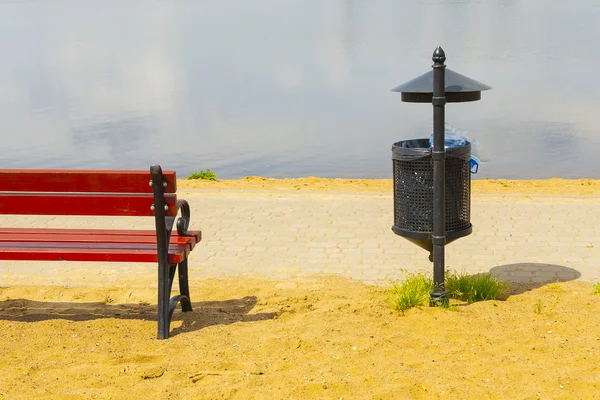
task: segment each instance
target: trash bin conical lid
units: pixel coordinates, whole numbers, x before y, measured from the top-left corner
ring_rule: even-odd
[[[446,68],[445,71],[445,94],[447,102],[459,102],[476,101],[481,98],[480,91],[492,89],[491,87],[478,81],[472,79]],[[393,92],[401,92],[402,96],[401,100],[405,102],[431,102],[433,93],[433,70],[426,73],[415,78],[392,89]]]

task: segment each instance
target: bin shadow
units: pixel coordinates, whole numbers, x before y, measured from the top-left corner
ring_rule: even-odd
[[[148,303],[134,304],[130,303],[120,304],[108,304],[101,302],[89,302],[85,303],[69,302],[48,302],[23,299],[8,299],[0,302],[0,321],[37,322],[51,320],[86,321],[111,318],[123,320],[137,319],[157,322],[157,307]],[[227,325],[239,322],[249,322],[273,319],[279,314],[275,312],[250,313],[255,306],[258,300],[256,296],[247,296],[242,298],[217,301],[194,302],[192,306],[194,311],[182,313],[178,307],[173,314],[172,325],[170,336],[198,330],[215,325]],[[175,327],[178,321],[182,322],[180,326]]]
[[[548,283],[572,281],[580,278],[581,274],[580,272],[572,268],[554,264],[540,263],[513,263],[494,267],[489,270],[489,273],[500,280],[510,284],[508,295],[520,294],[543,286]]]

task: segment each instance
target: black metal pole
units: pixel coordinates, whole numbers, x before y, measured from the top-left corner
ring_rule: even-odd
[[[158,267],[158,326],[157,339],[167,339],[169,336],[169,302],[171,287],[169,277],[170,267],[168,261],[168,252],[169,240],[166,226],[165,211],[164,184],[162,168],[158,165],[150,166],[151,180],[154,196],[154,203],[151,210],[154,210],[157,241]]]
[[[441,302],[448,302],[448,293],[445,289],[444,284],[445,254],[446,235],[445,228],[445,108],[446,101],[445,92],[445,54],[442,48],[438,46],[433,53],[433,95],[432,99],[433,111],[433,148],[432,152],[433,166],[434,194],[433,215],[433,236],[432,234],[434,289],[430,295],[430,305],[437,305]]]

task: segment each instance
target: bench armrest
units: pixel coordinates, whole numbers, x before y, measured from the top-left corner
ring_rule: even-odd
[[[174,216],[170,216],[166,217],[166,223],[169,236],[170,236],[175,220],[176,216],[181,212],[181,216],[177,219],[176,226],[177,232],[179,236],[183,236],[187,235],[188,230],[190,221],[190,208],[188,202],[185,200],[178,200],[176,204],[176,211]]]

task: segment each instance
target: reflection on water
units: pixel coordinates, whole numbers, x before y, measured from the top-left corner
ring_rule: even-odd
[[[196,169],[211,168],[222,177],[269,176],[391,177],[391,144],[399,140],[430,136],[432,117],[431,105],[402,103],[389,89],[429,70],[434,46],[443,45],[450,68],[494,87],[479,102],[447,105],[446,120],[478,141],[483,162],[476,178],[600,177],[600,162],[595,154],[600,142],[600,93],[589,86],[594,84],[593,65],[600,63],[600,53],[592,50],[600,33],[600,2],[584,0],[573,6],[556,0],[481,0],[381,1],[341,0],[325,2],[310,0],[245,2],[233,1],[136,0],[89,2],[70,0],[0,1],[0,112],[2,143],[1,167],[145,168],[156,162],[185,176]]]

